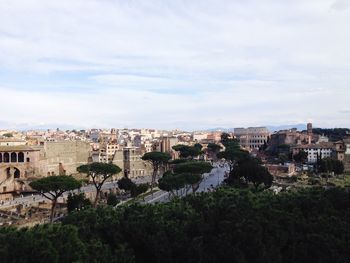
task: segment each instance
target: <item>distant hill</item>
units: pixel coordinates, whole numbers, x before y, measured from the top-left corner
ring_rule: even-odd
[[[261,127],[267,127],[270,132],[289,129],[296,128],[299,130],[305,130],[306,128],[306,124],[296,124],[292,125],[281,125],[277,126],[269,125],[261,125]],[[224,132],[233,132],[234,130],[234,128],[228,128],[216,127],[218,128],[213,128],[205,130],[202,131],[209,132],[219,131]],[[241,127],[243,127],[242,125]]]
[[[270,131],[271,132],[277,131],[290,129],[294,128],[298,128],[296,129],[303,131],[301,130],[306,130],[306,124],[295,124],[293,125],[288,125],[272,126],[266,126]]]

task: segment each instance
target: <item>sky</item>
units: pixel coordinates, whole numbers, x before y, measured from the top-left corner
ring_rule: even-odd
[[[197,130],[218,127],[226,128],[252,126],[294,124],[312,122],[319,127],[350,127],[350,0],[190,0],[63,0],[57,1],[35,0],[0,0],[0,113],[0,128],[44,127],[103,128],[117,127]]]

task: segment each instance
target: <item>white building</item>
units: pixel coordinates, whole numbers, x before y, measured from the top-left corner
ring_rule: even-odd
[[[293,155],[297,154],[301,150],[305,151],[308,155],[307,154],[307,159],[309,163],[315,163],[320,159],[329,158],[333,157],[333,156],[335,152],[335,147],[333,143],[324,142],[322,143],[314,144],[300,145],[293,147]]]

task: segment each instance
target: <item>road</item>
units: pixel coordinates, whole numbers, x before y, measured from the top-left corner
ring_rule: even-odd
[[[224,179],[225,170],[226,172],[228,167],[216,167],[208,174],[204,174],[204,179],[200,184],[197,192],[207,191],[218,186]],[[35,194],[28,196],[18,197],[11,201],[6,201],[0,204],[0,210],[12,207],[21,204],[25,206],[30,206],[35,205],[39,202],[50,202],[49,200],[39,194]],[[159,191],[150,196],[145,197],[145,203],[165,202],[169,200],[169,192]],[[75,193],[81,192],[88,193],[95,192],[95,187],[92,185],[82,186],[79,190],[71,191]],[[133,179],[134,182],[138,184],[149,182],[151,182],[151,176],[146,176]],[[117,187],[117,181],[105,183],[102,188],[103,190],[114,189]],[[61,197],[58,201],[64,201],[68,196],[68,192]],[[182,196],[185,195],[184,190],[183,191]],[[192,191],[190,189],[189,193]]]
[[[198,189],[197,192],[205,192],[210,191],[217,187],[223,182],[226,170],[227,172],[229,167],[225,166],[223,167],[215,167],[210,173],[206,174],[203,175],[204,178],[200,184]],[[161,190],[144,198],[146,199],[141,203],[150,203],[165,202],[169,201],[171,195],[167,192]],[[186,194],[186,189],[182,189],[178,191],[180,196],[185,196]],[[191,189],[190,189],[188,193],[191,193]]]

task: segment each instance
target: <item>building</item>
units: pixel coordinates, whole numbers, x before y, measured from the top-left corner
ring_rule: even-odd
[[[56,175],[68,175],[77,173],[77,167],[84,164],[88,163],[91,151],[91,147],[89,143],[81,141],[58,141],[54,142],[45,142],[41,145],[36,147],[32,146],[33,148],[40,149],[40,167],[39,172],[41,176]]]
[[[301,139],[301,133],[295,128],[292,129],[286,130],[281,130],[272,134],[271,135],[268,144],[268,149],[272,152],[277,152],[281,145],[294,145],[301,144],[301,141],[304,139],[306,144],[307,142],[307,136],[303,136],[305,137]]]
[[[18,139],[12,138],[8,138],[4,139],[0,139],[0,146],[15,146],[26,145],[26,141]]]
[[[39,174],[40,170],[39,164],[40,154],[40,150],[34,149],[25,145],[18,145],[14,146],[0,146],[0,200],[7,200],[12,199],[14,195],[30,190],[28,185],[28,181]]]
[[[115,153],[122,148],[121,147],[119,144],[115,143],[104,143],[99,146],[99,157],[97,161],[99,162],[108,163],[113,161]]]
[[[62,141],[58,142],[43,142],[39,145],[34,145],[30,146],[26,145],[12,145],[0,146],[0,199],[4,200],[13,198],[14,196],[31,191],[29,186],[29,182],[42,177],[54,175],[68,175],[77,173],[77,167],[88,162],[90,155],[90,144],[82,141]]]
[[[336,148],[334,144],[330,142],[322,142],[317,144],[313,144],[299,145],[292,147],[292,151],[293,155],[297,154],[298,153],[302,150],[306,152],[308,155],[307,154],[307,159],[308,163],[316,163],[318,160],[326,158],[331,158],[335,156],[336,156]]]
[[[143,154],[140,148],[136,147],[125,147],[123,150],[123,169],[124,175],[130,178],[141,176],[144,176],[151,175],[152,169],[151,165],[147,162],[142,160],[141,157],[142,159]]]
[[[207,139],[208,135],[207,133],[202,132],[200,133],[193,133],[193,141],[198,142],[199,142],[204,139]]]
[[[174,151],[173,150],[172,147],[178,144],[179,141],[177,137],[162,137],[160,141],[160,151],[162,152],[166,152],[170,153]]]
[[[265,127],[250,127],[248,128],[235,128],[234,131],[234,136],[238,139],[241,146],[242,147],[248,150],[254,150],[258,149],[266,143],[267,143],[270,134],[269,130]]]

